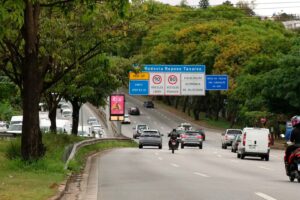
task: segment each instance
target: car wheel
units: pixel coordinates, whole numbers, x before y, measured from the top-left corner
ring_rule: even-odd
[[[238,152],[237,154],[237,158],[240,158],[241,156]]]
[[[293,176],[289,176],[289,178],[290,182],[294,182],[295,177]]]
[[[143,147],[143,145],[139,145],[139,148],[142,149]]]
[[[246,155],[242,154],[240,155],[241,159],[244,159],[246,157],[244,156]]]
[[[299,178],[297,180],[300,184],[300,178]]]
[[[227,145],[225,143],[224,145],[224,149],[227,149]]]
[[[203,147],[201,143],[199,146],[199,149],[202,149]]]
[[[269,155],[266,155],[265,157],[265,161],[269,161]]]
[[[234,148],[231,148],[231,152],[234,152],[233,149]]]
[[[181,145],[181,149],[184,149],[184,145],[182,143]]]
[[[224,149],[224,144],[222,144],[222,149]]]
[[[159,145],[158,148],[161,149],[162,149],[162,145]]]

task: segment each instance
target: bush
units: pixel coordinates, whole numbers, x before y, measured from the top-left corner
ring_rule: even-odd
[[[6,158],[10,160],[21,158],[21,142],[18,138],[17,140],[11,141],[10,145],[8,145],[8,146],[5,153]]]

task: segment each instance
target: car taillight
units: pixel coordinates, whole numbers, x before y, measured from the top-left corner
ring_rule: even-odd
[[[181,138],[187,138],[187,135],[181,134]]]
[[[246,132],[243,137],[243,146],[245,146],[246,142]]]
[[[203,138],[202,135],[198,135],[197,138],[198,139],[202,139]]]

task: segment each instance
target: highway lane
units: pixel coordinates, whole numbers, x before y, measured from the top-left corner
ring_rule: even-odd
[[[127,98],[126,106],[131,106],[136,105],[142,110],[142,116],[131,116],[132,125],[123,125],[122,131],[127,136],[132,137],[132,127],[137,123],[147,123],[150,127],[157,128],[165,134],[162,151],[156,148],[147,147],[143,149],[122,149],[114,150],[98,158],[99,183],[98,186],[98,199],[103,199],[107,200],[116,199],[141,199],[145,200],[150,199],[224,199],[250,200],[263,199],[270,200],[289,199],[296,199],[300,184],[296,183],[290,183],[285,173],[283,163],[283,151],[273,150],[272,149],[269,162],[263,161],[259,159],[246,157],[245,160],[237,159],[235,154],[230,152],[230,148],[226,150],[221,149],[220,132],[212,130],[206,131],[207,139],[202,150],[193,147],[177,150],[174,155],[168,150],[167,143],[168,139],[166,133],[183,121],[186,121],[170,113],[156,109],[146,109],[142,107],[142,103],[131,97]]]

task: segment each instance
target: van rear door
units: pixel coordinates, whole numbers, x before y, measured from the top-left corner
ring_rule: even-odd
[[[257,129],[253,128],[255,129],[250,129],[246,131],[246,139],[245,150],[246,152],[259,153],[267,153],[269,149],[269,130],[267,129]]]

